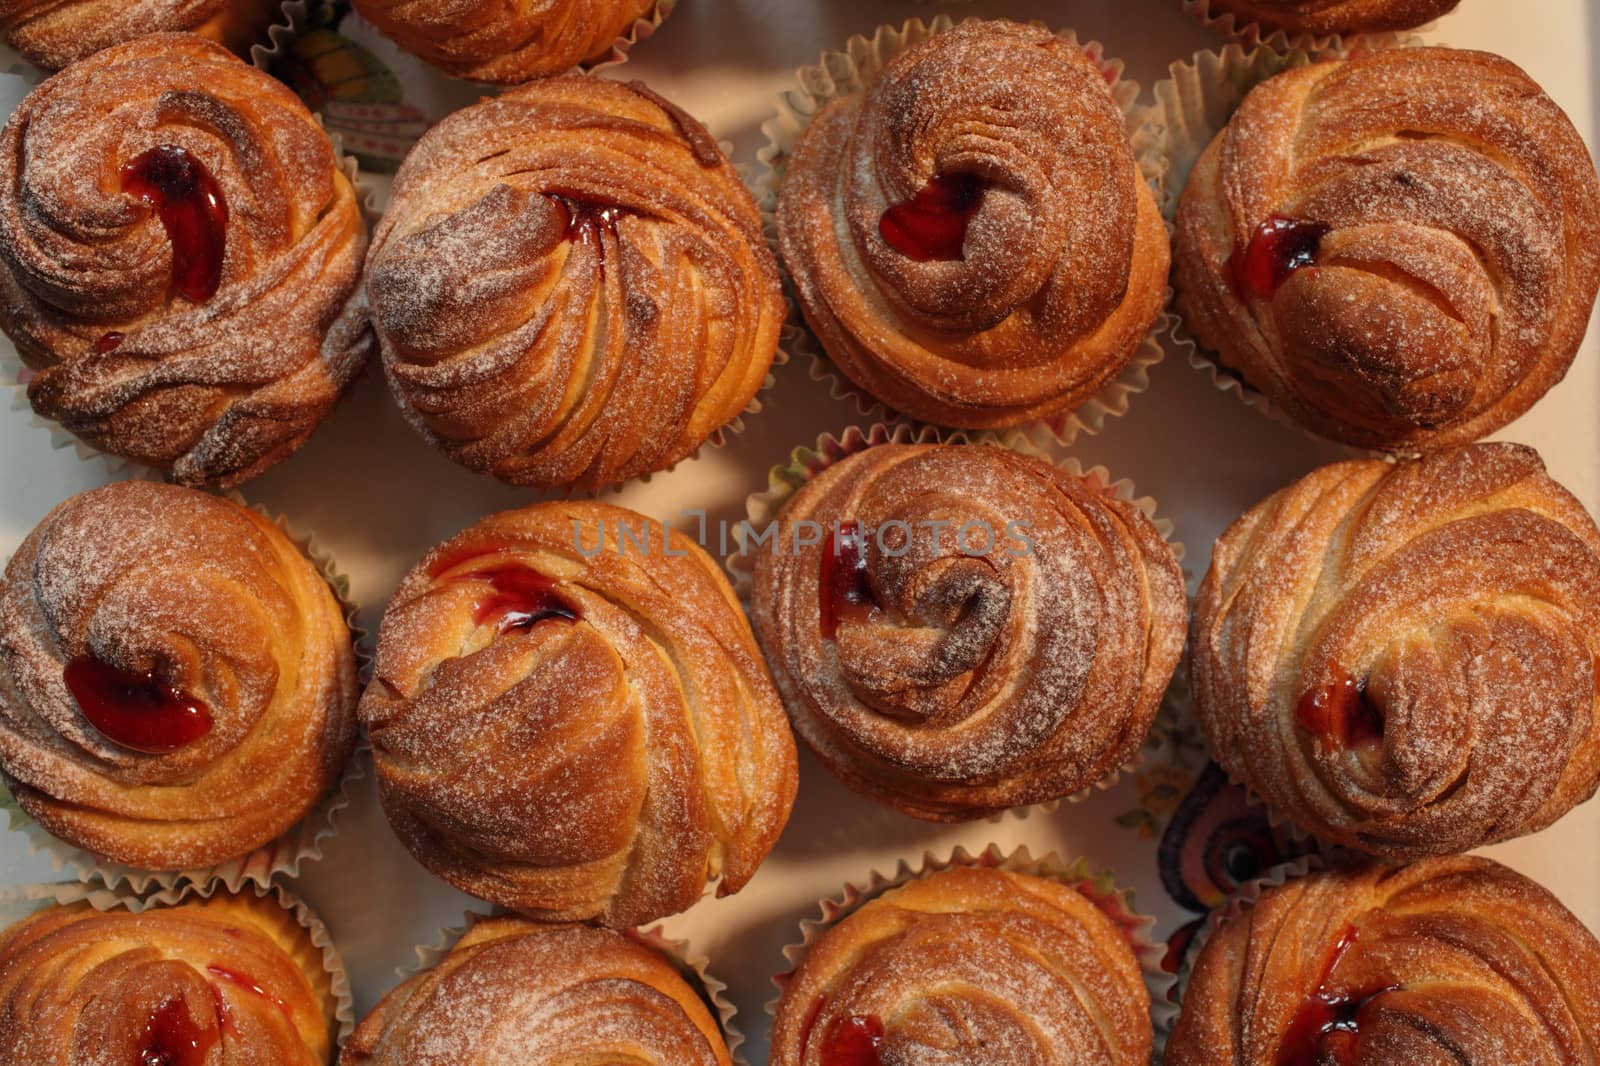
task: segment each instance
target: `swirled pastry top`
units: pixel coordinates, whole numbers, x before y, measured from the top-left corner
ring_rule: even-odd
[[[751,878],[786,823],[796,787],[796,756],[783,710],[734,595],[713,561],[687,538],[631,511],[597,503],[544,503],[490,517],[431,551],[405,579],[386,612],[380,632],[376,676],[360,705],[376,754],[381,799],[395,832],[423,865],[465,891],[538,919],[634,926],[684,910],[715,880],[722,895],[737,891]]]
[[[73,497],[53,510],[26,539],[8,564],[0,597],[0,767],[18,804],[48,831],[78,847],[138,868],[168,870],[207,866],[243,855],[287,831],[333,786],[354,745],[357,684],[352,642],[342,609],[316,567],[269,520],[228,500],[173,486],[134,481],[116,483]]]
[[[597,487],[666,468],[689,455],[748,405],[771,367],[785,310],[775,261],[762,236],[759,212],[735,171],[700,124],[640,85],[576,75],[539,82],[481,102],[445,118],[418,143],[402,167],[369,256],[367,289],[389,379],[409,419],[456,462],[514,483]]]
[[[0,137],[0,324],[35,371],[27,390],[34,409],[100,449],[168,470],[179,482],[228,486],[242,482],[285,457],[309,437],[366,358],[371,343],[360,312],[352,304],[367,238],[356,197],[320,125],[286,86],[193,34],[159,34],[107,49],[48,79],[24,99]]]
[[[1010,425],[1077,407],[1117,376],[1148,333],[1165,299],[1169,248],[1160,214],[1133,158],[1125,117],[1112,97],[1102,70],[1077,44],[1037,28],[996,20],[971,20],[901,53],[864,92],[834,100],[816,115],[787,162],[778,205],[780,246],[808,322],[836,364],[852,381],[899,411],[935,423],[982,429]]]
[[[1485,858],[1457,857],[1426,860],[1404,869],[1375,865],[1318,872],[1266,890],[1259,901],[1225,920],[1200,952],[1183,995],[1183,1012],[1165,1050],[1167,1066],[1507,1066],[1591,1066],[1600,1061],[1600,942],[1547,891],[1526,878]]]
[[[223,895],[133,913],[125,909],[97,910],[87,904],[51,906],[0,933],[0,1061],[21,1066],[327,1066],[333,1055],[332,1029],[334,1008],[330,979],[306,933],[287,912],[268,901]]]
[[[102,49],[155,33],[191,32],[216,41],[240,54],[263,37],[272,17],[280,8],[273,0],[29,0],[0,0],[0,35],[30,62],[47,70],[59,70]]]
[[[1475,440],[1520,416],[1565,374],[1583,337],[1600,281],[1600,184],[1587,149],[1565,113],[1518,67],[1495,55],[1440,47],[1384,50],[1287,71],[1253,89],[1195,167],[1179,204],[1175,277],[1181,311],[1199,341],[1279,407],[1315,433],[1363,447],[1412,452]]]
[[[1244,22],[1258,23],[1266,28],[1318,34],[1351,34],[1401,30],[1416,28],[1455,9],[1460,0],[1208,0],[1212,13],[1232,13]]]
[[[1196,707],[1219,762],[1302,828],[1325,839],[1393,858],[1457,852],[1542,829],[1592,794],[1600,780],[1600,718],[1597,714],[1597,668],[1600,664],[1600,532],[1581,504],[1549,477],[1533,449],[1482,443],[1395,465],[1377,461],[1344,462],[1321,468],[1250,510],[1220,538],[1195,604],[1192,669]]]
[[[515,84],[568,71],[580,62],[602,58],[635,21],[648,15],[656,7],[656,0],[445,0],[355,0],[354,8],[400,46],[456,77],[493,83]]]
[[[775,1015],[770,1062],[774,1066],[834,1066],[839,1063],[982,1063],[996,1066],[1144,1066],[1150,1061],[1153,1041],[1149,994],[1124,930],[1079,890],[1051,879],[992,869],[958,867],[909,882],[865,904],[815,940],[785,987]]]
[[[341,1066],[456,1066],[465,1062],[560,1066],[620,1062],[645,1066],[728,1066],[732,1062],[719,1026],[701,996],[666,957],[621,933],[584,926],[542,926],[517,918],[481,918],[436,965],[392,990],[357,1029],[342,1051]]]
[[[992,446],[885,444],[857,453],[825,469],[791,498],[756,565],[751,614],[797,730],[832,770],[852,786],[919,818],[957,820],[1073,794],[1112,773],[1139,750],[1181,653],[1187,615],[1179,563],[1153,524],[1135,505],[1033,457]]]

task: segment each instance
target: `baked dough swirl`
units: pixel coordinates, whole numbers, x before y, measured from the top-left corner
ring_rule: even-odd
[[[1585,144],[1563,111],[1521,69],[1496,55],[1443,48],[1404,48],[1289,70],[1256,87],[1196,164],[1177,215],[1176,286],[1184,319],[1201,344],[1302,425],[1321,435],[1360,447],[1413,452],[1468,442],[1498,429],[1524,413],[1565,374],[1582,340],[1600,281],[1600,182]]]
[[[787,162],[777,210],[781,248],[807,320],[832,359],[851,380],[897,410],[932,423],[973,428],[1005,427],[1077,407],[1117,376],[1146,337],[1165,300],[1170,248],[1160,213],[1134,161],[1124,118],[1100,68],[1078,45],[1038,28],[997,20],[970,20],[893,58],[866,92],[833,101],[815,116]]]
[[[508,85],[566,72],[583,61],[603,58],[616,40],[636,21],[654,10],[657,0],[451,0],[443,5],[436,0],[355,0],[355,9],[400,46],[456,77]]]
[[[1257,23],[1270,30],[1284,30],[1295,33],[1332,34],[1353,34],[1403,30],[1419,27],[1455,9],[1460,0],[1208,0],[1213,14],[1232,13],[1244,22]]]
[[[785,310],[775,260],[762,237],[759,212],[735,171],[700,124],[640,85],[576,76],[539,81],[448,116],[418,143],[400,170],[389,209],[373,238],[367,286],[390,383],[413,425],[456,462],[514,483],[594,488],[663,469],[688,456],[749,404],[771,367]]]
[[[1412,462],[1355,461],[1325,466],[1253,508],[1222,535],[1196,600],[1191,673],[1197,709],[1218,762],[1303,829],[1327,840],[1395,859],[1463,851],[1546,827],[1592,794],[1600,780],[1600,719],[1596,715],[1600,632],[1600,532],[1579,502],[1547,476],[1535,451],[1510,443],[1456,448]]]
[[[98,911],[86,903],[48,907],[0,933],[0,1062],[56,1066],[151,1064],[182,1066],[326,1066],[332,1060],[334,1003],[330,979],[306,933],[288,913],[269,901],[223,895],[135,912],[122,909]]]
[[[712,560],[686,537],[631,511],[597,503],[544,503],[494,515],[432,550],[404,580],[381,623],[375,680],[360,705],[376,753],[381,800],[395,832],[423,865],[464,891],[538,919],[636,926],[688,908],[713,880],[725,896],[745,886],[787,821],[796,788],[796,752],[781,705],[733,593]]]
[[[906,813],[932,820],[955,821],[1077,793],[1131,759],[1144,740],[1182,651],[1187,613],[1179,563],[1153,524],[1136,506],[1035,458],[993,446],[884,444],[830,465],[794,495],[780,515],[775,534],[756,559],[752,617],[798,732],[845,783]]]
[[[33,64],[47,70],[58,70],[102,49],[155,33],[190,32],[218,42],[242,55],[252,44],[262,41],[273,16],[281,10],[275,0],[0,0],[0,36]]]
[[[47,80],[24,99],[0,137],[0,324],[35,372],[27,391],[34,409],[100,449],[167,470],[181,483],[228,486],[240,483],[287,456],[308,438],[365,360],[372,342],[354,297],[367,238],[353,186],[336,166],[331,142],[313,117],[286,86],[193,34],[159,34],[104,50]]]
[[[813,942],[778,1003],[772,1037],[771,1066],[827,1066],[838,1062],[1028,1064],[1032,1066],[1146,1066],[1153,1042],[1149,994],[1124,930],[1078,890],[1049,879],[999,870],[960,867],[909,882],[865,904]],[[848,1053],[868,1041],[878,1057]]]
[[[1183,1012],[1165,1050],[1166,1066],[1406,1066],[1437,1063],[1464,1066],[1591,1066],[1600,1061],[1600,1000],[1593,977],[1600,968],[1600,943],[1552,894],[1530,880],[1485,858],[1455,857],[1426,860],[1409,867],[1355,866],[1317,872],[1265,891],[1260,900],[1224,922],[1199,953],[1183,996]]]
[[[731,1058],[718,1023],[699,993],[667,958],[621,933],[584,926],[541,926],[517,917],[479,919],[436,965],[394,988],[359,1026],[342,1051],[341,1066],[457,1066],[466,1062],[567,1066],[620,1062],[642,1066],[730,1066]]]
[[[208,866],[238,857],[282,834],[309,811],[335,783],[354,746],[357,681],[352,641],[342,608],[317,568],[267,518],[227,500],[174,486],[134,481],[113,484],[73,497],[50,512],[9,561],[0,593],[0,768],[18,805],[51,833],[84,850],[142,869],[171,870]]]

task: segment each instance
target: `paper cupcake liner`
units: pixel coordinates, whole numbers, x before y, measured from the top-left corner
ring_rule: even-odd
[[[1303,31],[1293,32],[1279,28],[1266,27],[1248,18],[1228,11],[1215,11],[1212,0],[1182,0],[1183,11],[1209,29],[1239,41],[1248,48],[1264,45],[1280,51],[1299,49],[1311,52],[1339,49],[1367,37],[1384,35],[1348,34],[1315,34]],[[1412,35],[1430,32],[1438,26],[1438,19],[1406,31]]]
[[[85,902],[101,913],[120,908],[135,913],[175,905],[192,898],[209,899],[225,886],[215,880],[200,884],[185,884],[144,895],[96,883],[29,884],[0,890],[0,929],[47,907]],[[270,898],[293,918],[307,933],[324,971],[328,974],[335,1003],[334,1047],[340,1047],[353,1029],[355,1017],[351,983],[340,954],[327,927],[310,906],[282,885],[256,885],[250,886],[258,900]],[[226,888],[227,894],[241,891],[234,888]]]
[[[80,882],[100,881],[113,891],[124,885],[134,893],[171,889],[182,883],[205,885],[214,881],[235,892],[244,884],[269,885],[278,877],[297,878],[303,863],[322,859],[324,842],[338,834],[338,815],[352,803],[351,785],[367,776],[372,753],[366,735],[361,734],[335,785],[303,818],[282,835],[236,858],[210,866],[171,871],[150,871],[117,863],[79,848],[50,834],[19,807],[0,776],[0,810],[8,819],[9,829],[23,833],[31,854],[46,854],[57,871],[67,871]],[[365,631],[357,622],[359,608],[350,597],[350,582],[331,555],[308,533],[299,532],[284,518],[259,505],[248,503],[236,492],[218,494],[271,520],[275,526],[315,565],[338,600],[350,632],[356,660],[358,687],[370,679],[373,663]]]
[[[1152,87],[1161,119],[1160,145],[1165,181],[1160,205],[1171,228],[1194,165],[1211,142],[1224,128],[1250,90],[1282,72],[1327,59],[1346,58],[1355,51],[1414,46],[1421,43],[1416,37],[1387,34],[1353,39],[1348,45],[1338,40],[1319,50],[1258,43],[1249,48],[1229,43],[1220,51],[1200,51],[1190,59],[1172,63],[1167,76]],[[1206,375],[1215,389],[1233,395],[1249,408],[1318,442],[1339,447],[1352,457],[1384,454],[1333,441],[1306,428],[1204,348],[1178,313],[1174,294],[1166,322],[1166,339],[1192,368]]]
[[[1166,946],[1152,938],[1156,920],[1138,913],[1131,891],[1117,887],[1113,872],[1096,870],[1084,860],[1066,861],[1054,852],[1035,858],[1025,844],[1008,853],[992,843],[976,855],[959,846],[945,858],[927,850],[916,868],[903,858],[891,875],[872,869],[864,880],[846,883],[838,895],[818,901],[818,917],[801,920],[799,940],[782,949],[788,968],[772,978],[778,992],[766,1003],[765,1012],[775,1020],[778,1006],[790,979],[817,940],[867,902],[905,884],[954,867],[997,869],[1051,879],[1082,891],[1123,929],[1140,965],[1151,1001],[1151,1021],[1160,1047],[1161,1035],[1175,1023],[1177,1010],[1172,990],[1177,979],[1162,967]]]
[[[985,444],[1003,447],[1041,460],[1138,508],[1154,525],[1181,564],[1187,550],[1174,536],[1174,523],[1158,514],[1155,499],[1140,495],[1129,479],[1115,479],[1103,465],[1085,471],[1075,457],[1057,457],[1021,431],[1002,433],[939,429],[933,426],[879,421],[866,427],[850,426],[838,435],[822,433],[815,445],[793,448],[789,463],[771,468],[767,488],[746,498],[747,519],[735,529],[736,548],[724,562],[737,596],[748,612],[757,557],[750,534],[776,522],[784,506],[795,493],[824,470],[843,459],[881,444]],[[1074,794],[989,815],[983,819],[994,824],[1008,817],[1027,818],[1035,811],[1046,814],[1056,811],[1062,803],[1077,804],[1117,785],[1123,774],[1135,772],[1144,764],[1151,746],[1143,743],[1128,760],[1096,782]]]
[[[647,928],[614,930],[667,958],[707,1004],[718,1023],[735,1066],[749,1066],[748,1060],[740,1051],[746,1039],[735,1023],[736,1008],[726,995],[728,985],[710,973],[711,960],[708,956],[693,949],[689,941],[667,937],[660,924],[656,923]],[[402,981],[418,975],[437,966],[477,921],[490,917],[517,916],[516,912],[496,906],[487,912],[471,911],[464,913],[462,924],[441,929],[433,941],[415,946],[418,963],[395,971]]]
[[[864,92],[892,58],[934,35],[952,29],[957,23],[949,14],[937,14],[926,22],[916,17],[898,26],[882,25],[869,37],[853,35],[841,51],[824,51],[818,64],[796,70],[797,87],[784,92],[777,101],[777,115],[761,124],[767,143],[756,154],[761,167],[754,186],[776,248],[776,211],[778,191],[789,155],[817,113],[834,100]],[[1125,414],[1134,395],[1148,389],[1150,369],[1166,356],[1159,338],[1170,329],[1168,313],[1163,312],[1116,378],[1075,409],[1012,427],[1025,433],[1042,432],[1064,447],[1081,435],[1099,433],[1107,419]],[[1081,48],[1106,73],[1114,99],[1124,115],[1136,163],[1160,204],[1163,199],[1163,160],[1157,110],[1141,103],[1140,85],[1123,77],[1123,61],[1108,56],[1100,42],[1080,43],[1075,31],[1057,28],[1056,35]],[[851,398],[862,417],[919,423],[857,386],[830,360],[812,333],[801,327],[795,352],[809,357],[812,379],[827,382],[834,399]],[[788,280],[797,323],[799,303]]]

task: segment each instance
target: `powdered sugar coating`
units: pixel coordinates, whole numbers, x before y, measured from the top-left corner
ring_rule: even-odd
[[[1373,33],[1416,28],[1455,9],[1460,0],[1209,0],[1214,12],[1235,14],[1241,21],[1258,22],[1269,29],[1284,30],[1296,33],[1339,34]]]
[[[751,615],[798,732],[847,783],[912,815],[953,821],[1074,794],[1110,773],[1138,751],[1178,659],[1185,629],[1185,601],[1179,564],[1148,518],[1135,508],[1033,457],[991,446],[885,444],[868,449],[826,468],[791,498],[756,563]],[[823,626],[822,568],[834,528],[853,521],[868,533],[865,572],[876,604],[842,621],[830,637]]]
[[[1400,48],[1288,70],[1256,87],[1197,162],[1179,207],[1175,281],[1184,318],[1202,344],[1295,420],[1318,434],[1359,446],[1409,452],[1470,442],[1519,417],[1563,376],[1581,342],[1600,282],[1600,255],[1592,236],[1600,226],[1600,179],[1583,141],[1563,112],[1518,67],[1494,55],[1442,48]],[[1228,265],[1274,217],[1330,226],[1309,268],[1294,271],[1270,295],[1240,289]]]
[[[280,8],[276,0],[29,0],[0,0],[0,36],[31,62],[45,70],[59,70],[102,49],[155,33],[183,31],[198,34],[240,53],[257,41]]]
[[[1223,534],[1196,600],[1191,673],[1198,712],[1217,760],[1306,832],[1394,859],[1462,851],[1544,828],[1595,792],[1600,776],[1600,532],[1577,500],[1549,478],[1532,448],[1482,443],[1395,465],[1368,460],[1326,466],[1256,506]],[[1382,723],[1376,744],[1336,744],[1296,723],[1301,699],[1345,679],[1361,687]]]
[[[143,869],[170,870],[209,866],[244,854],[288,830],[332,787],[354,745],[357,685],[352,640],[340,606],[315,566],[268,520],[231,502],[191,490],[143,482],[120,482],[82,494],[58,506],[25,540],[9,564],[0,594],[0,768],[20,806],[52,833],[83,849]],[[67,662],[89,653],[118,670],[156,675],[206,703],[214,724],[202,738],[167,754],[137,753],[102,736],[83,714],[62,676]]]

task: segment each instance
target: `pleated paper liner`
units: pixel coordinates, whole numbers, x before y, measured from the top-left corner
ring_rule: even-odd
[[[845,884],[838,895],[818,901],[818,917],[802,920],[799,929],[800,939],[782,950],[788,968],[773,978],[778,991],[767,1003],[766,1013],[774,1019],[783,991],[813,945],[840,921],[857,911],[863,904],[905,884],[955,867],[996,869],[1046,878],[1080,890],[1122,928],[1140,965],[1151,1001],[1151,1020],[1159,1048],[1162,1036],[1175,1022],[1177,1012],[1172,991],[1176,978],[1163,968],[1166,946],[1152,938],[1156,919],[1142,915],[1136,910],[1132,892],[1118,887],[1114,872],[1096,870],[1083,859],[1068,861],[1052,852],[1036,859],[1025,845],[1008,853],[992,843],[976,855],[959,846],[947,858],[926,851],[915,868],[903,858],[889,875],[873,868],[863,879]]]
[[[776,250],[776,200],[790,154],[817,113],[833,100],[865,92],[891,59],[934,35],[950,30],[958,23],[948,14],[938,14],[927,21],[915,17],[898,26],[882,25],[869,37],[853,35],[841,50],[824,52],[818,64],[796,70],[797,86],[778,97],[776,115],[761,125],[768,142],[757,152],[761,168],[753,185]],[[1125,414],[1133,396],[1149,388],[1149,370],[1166,355],[1159,339],[1169,328],[1164,312],[1115,379],[1076,409],[1013,427],[1026,435],[1041,434],[1066,447],[1080,434],[1098,434],[1107,419]],[[1140,85],[1122,77],[1123,61],[1107,56],[1100,42],[1080,43],[1072,29],[1058,29],[1056,35],[1081,48],[1105,71],[1115,101],[1125,116],[1136,164],[1161,203],[1163,158],[1156,109],[1141,103]],[[804,327],[798,311],[800,305],[790,284],[790,304],[795,308],[798,342],[793,352],[809,357],[811,379],[827,383],[834,398],[851,400],[863,419],[914,421],[852,383],[827,356],[819,341]]]
[[[1002,447],[1036,458],[1118,499],[1130,502],[1152,521],[1181,564],[1187,549],[1175,539],[1173,522],[1159,515],[1155,499],[1139,495],[1131,480],[1114,478],[1103,465],[1085,471],[1074,457],[1057,458],[1024,433],[1016,431],[1003,434],[948,430],[899,422],[876,422],[866,427],[850,426],[837,435],[823,432],[814,445],[793,448],[789,462],[770,469],[767,488],[746,497],[746,518],[735,530],[735,547],[725,564],[740,602],[749,610],[754,571],[761,545],[751,534],[774,526],[785,504],[802,487],[828,467],[855,454],[880,445],[982,444]],[[1008,816],[1027,818],[1035,811],[1051,814],[1064,802],[1073,805],[1114,787],[1125,773],[1133,773],[1144,764],[1150,747],[1143,744],[1130,759],[1093,784],[1071,795],[986,816],[988,822],[998,822]],[[1173,690],[1169,688],[1161,714]]]
[[[746,1039],[735,1023],[736,1007],[726,996],[727,984],[710,973],[711,961],[708,956],[693,949],[688,941],[667,937],[658,923],[647,928],[616,931],[666,958],[705,1002],[718,1023],[735,1066],[751,1066],[741,1050]],[[463,924],[442,929],[433,941],[415,946],[418,964],[397,970],[397,976],[405,980],[431,969],[441,961],[477,921],[490,917],[517,916],[514,911],[496,907],[487,912],[470,911],[465,914]]]
[[[1246,49],[1264,45],[1280,51],[1302,50],[1316,52],[1342,48],[1372,34],[1316,34],[1266,26],[1243,15],[1217,9],[1213,0],[1181,0],[1183,11],[1209,29],[1240,42]],[[1407,31],[1413,34],[1430,32],[1438,26],[1438,19]]]
[[[335,1003],[333,1039],[335,1048],[342,1044],[354,1027],[355,1017],[351,984],[342,959],[325,924],[305,902],[282,885],[251,885],[239,890],[226,888],[220,881],[214,880],[199,884],[182,884],[145,895],[92,882],[28,885],[0,890],[0,928],[6,927],[50,906],[84,903],[103,913],[122,908],[134,913],[176,905],[193,899],[206,900],[235,893],[270,902],[283,910],[285,921],[303,929],[310,943],[303,956],[293,956],[307,971],[321,970],[328,975]]]
[[[132,893],[171,889],[180,883],[205,884],[215,881],[236,892],[244,884],[268,885],[278,878],[298,878],[302,864],[322,858],[324,843],[338,833],[338,814],[350,805],[352,784],[367,776],[371,748],[362,733],[335,786],[306,815],[283,835],[239,857],[211,866],[171,871],[149,871],[117,863],[78,848],[50,834],[22,810],[10,794],[4,777],[0,775],[0,812],[8,818],[8,828],[25,834],[30,852],[47,854],[56,870],[64,870],[82,882],[100,881],[113,890],[125,885]],[[350,583],[331,555],[307,532],[299,532],[284,518],[258,505],[248,504],[238,493],[226,493],[224,497],[267,518],[316,566],[339,602],[350,632],[356,660],[358,686],[370,678],[372,662],[364,630],[357,624],[358,608],[350,596]]]
[[[1417,38],[1390,34],[1356,39],[1347,45],[1338,41],[1319,51],[1259,44],[1249,47],[1231,43],[1219,51],[1203,51],[1170,65],[1168,77],[1152,86],[1160,119],[1160,150],[1165,181],[1161,204],[1170,229],[1193,167],[1208,146],[1224,128],[1251,89],[1285,71],[1329,59],[1345,59],[1355,51],[1414,46],[1421,43]],[[1178,313],[1175,298],[1169,305],[1166,340],[1193,368],[1205,374],[1215,389],[1234,396],[1251,409],[1318,442],[1337,446],[1353,457],[1381,454],[1332,441],[1308,430],[1199,343]]]

